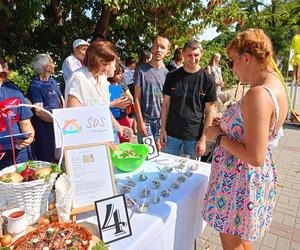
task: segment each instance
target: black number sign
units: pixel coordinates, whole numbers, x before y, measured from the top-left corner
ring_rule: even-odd
[[[126,202],[124,194],[121,194],[103,199],[95,202],[96,212],[100,234],[103,241],[106,244],[123,239],[132,235],[132,233],[126,205]]]
[[[128,223],[120,221],[120,218],[119,209],[114,209],[114,205],[112,204],[107,204],[106,207],[106,211],[105,220],[103,224],[102,229],[104,231],[116,229],[114,235],[118,236],[126,233],[127,232],[122,229],[123,226],[126,227]]]
[[[154,158],[158,156],[159,155],[157,149],[155,141],[153,135],[145,137],[142,138],[143,142],[143,144],[147,145],[149,149],[149,153],[147,159],[149,160]]]

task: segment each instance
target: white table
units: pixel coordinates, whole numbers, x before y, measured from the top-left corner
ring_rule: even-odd
[[[201,210],[210,172],[210,164],[196,161],[191,161],[191,163],[197,163],[199,167],[197,171],[182,184],[178,190],[172,189],[171,196],[162,199],[160,203],[155,205],[150,204],[150,212],[144,215],[130,209],[129,214],[132,232],[132,236],[110,244],[109,249],[114,250],[192,250],[195,238],[202,232],[204,223],[201,214]],[[160,156],[152,161],[145,161],[141,167],[136,171],[132,173],[120,173],[115,175],[116,178],[122,178],[132,174],[139,174],[143,169],[145,174],[151,176],[157,169],[157,163],[167,159],[179,159],[176,157],[161,153]],[[94,213],[85,213],[87,214],[77,216],[80,221],[84,220],[97,225],[97,220]],[[172,179],[172,173],[167,176]],[[176,173],[173,177],[176,179]]]

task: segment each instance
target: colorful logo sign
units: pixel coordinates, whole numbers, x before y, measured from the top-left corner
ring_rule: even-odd
[[[73,120],[66,120],[64,121],[63,132],[65,135],[70,134],[75,134],[80,133],[82,129],[80,125],[79,125],[75,119],[71,119]]]

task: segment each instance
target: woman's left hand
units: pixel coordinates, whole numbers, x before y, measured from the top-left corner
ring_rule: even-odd
[[[209,141],[214,141],[217,135],[223,133],[223,132],[220,128],[220,126],[211,126],[207,128],[206,131],[206,139]]]

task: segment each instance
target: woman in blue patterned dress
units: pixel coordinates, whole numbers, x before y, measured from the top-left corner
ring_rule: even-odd
[[[207,129],[207,140],[215,141],[216,145],[214,152],[210,179],[203,209],[203,215],[208,224],[220,233],[221,241],[224,249],[252,249],[252,242],[263,235],[269,229],[272,217],[276,195],[276,172],[270,146],[270,142],[276,137],[277,132],[284,122],[288,111],[288,104],[285,91],[280,79],[273,66],[273,51],[271,41],[261,29],[249,29],[241,33],[228,44],[227,51],[232,69],[242,83],[250,84],[250,89],[242,99],[226,111],[221,119],[220,124],[212,126]]]

